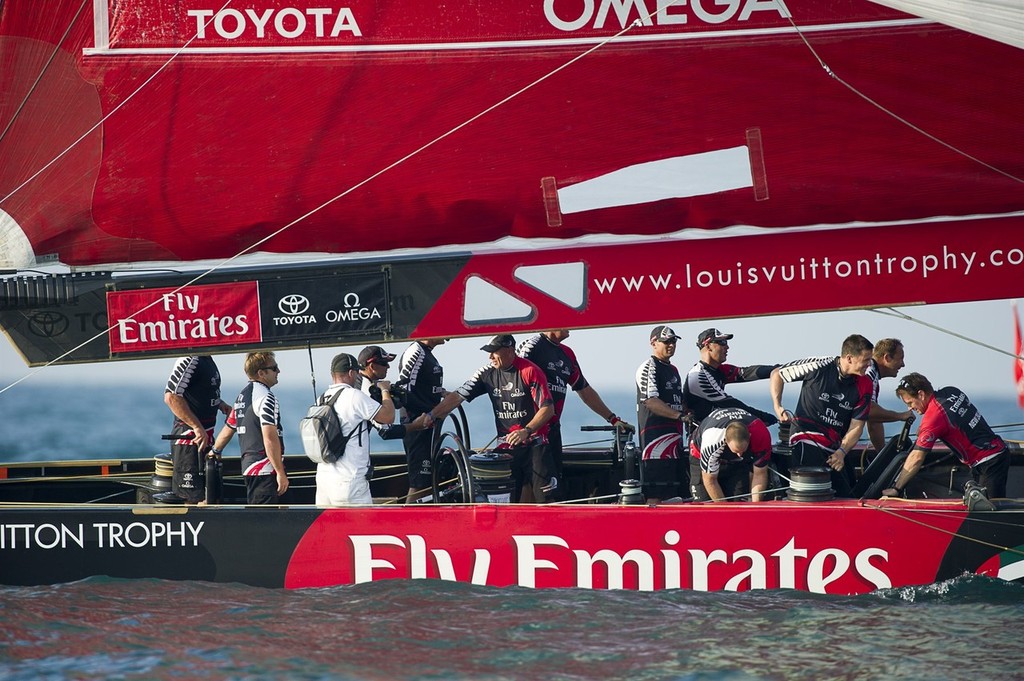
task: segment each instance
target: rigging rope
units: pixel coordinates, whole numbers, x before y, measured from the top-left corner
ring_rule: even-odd
[[[912,130],[955,153],[979,165],[1020,184],[1024,184],[1024,179],[1016,176],[984,161],[926,131],[873,99],[845,80],[834,71],[816,51],[794,20],[790,12],[786,12],[787,18],[801,40],[818,62],[827,75],[875,108]]]
[[[892,508],[887,508],[881,505],[865,505],[865,507],[881,511],[920,526],[960,539],[997,549],[1003,552],[1012,553],[1024,557],[1024,550],[1014,547],[1005,546],[962,534],[957,531],[948,530],[910,517],[904,514],[920,513],[926,515],[930,513],[935,514],[940,512],[933,511],[910,509],[902,509],[902,513]],[[972,521],[984,524],[1007,525],[1017,526],[1016,524],[1004,523],[978,518],[967,518]]]
[[[36,89],[52,63],[60,51],[61,46],[65,41],[89,0],[83,0],[74,16],[70,21],[64,33],[55,45],[53,50],[34,81],[27,91],[21,102],[11,117],[3,131],[0,134],[0,142],[2,142],[22,111]]]
[[[878,309],[869,307],[868,311],[887,316],[891,316],[916,323],[929,328],[994,351],[998,353],[1003,354],[1015,359],[1024,360],[1024,357],[1016,354],[963,335],[942,327],[915,318],[907,314],[891,308]]]
[[[157,69],[134,90],[67,147],[11,191],[1,199],[0,203],[5,202],[24,187],[30,183],[73,149],[90,135],[104,124],[107,120],[121,109],[162,72],[199,36],[199,30],[184,43]],[[213,14],[203,27],[203,31],[212,23],[216,14]],[[232,0],[227,0],[218,12],[230,5]]]

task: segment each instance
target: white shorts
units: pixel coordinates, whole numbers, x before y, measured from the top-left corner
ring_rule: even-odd
[[[349,475],[338,472],[334,466],[326,464],[318,464],[316,476],[316,491],[315,502],[317,506],[337,506],[357,504],[364,504],[369,505],[373,503],[369,483],[363,475],[353,478]]]

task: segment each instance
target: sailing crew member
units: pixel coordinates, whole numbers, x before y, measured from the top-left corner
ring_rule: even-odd
[[[690,441],[690,465],[691,493],[696,501],[731,501],[750,495],[753,502],[761,502],[761,493],[767,488],[768,480],[767,466],[772,454],[771,437],[764,423],[752,414],[742,409],[729,407],[714,410],[701,421]]]
[[[210,355],[183,357],[177,360],[167,382],[163,400],[175,417],[171,433],[178,436],[171,445],[173,471],[171,492],[155,495],[153,499],[166,503],[199,503],[205,499],[205,486],[202,482],[205,468],[203,457],[212,442],[218,410],[226,415],[232,408],[220,398],[221,377],[216,364]]]
[[[376,392],[375,387],[377,383],[385,378],[390,367],[390,363],[396,359],[396,355],[388,352],[381,346],[365,346],[360,352],[358,358],[359,373],[356,386],[369,395],[374,396]]]
[[[678,496],[689,487],[689,464],[684,448],[682,421],[688,411],[684,401],[682,380],[677,368],[671,364],[678,338],[673,329],[665,325],[658,325],[650,333],[651,356],[641,364],[636,373],[637,411],[640,444],[642,451],[641,464],[644,477],[643,492],[649,504],[658,504],[661,500]]]
[[[729,340],[733,339],[734,334],[726,334],[715,328],[709,328],[699,333],[696,344],[700,352],[700,360],[686,374],[684,386],[684,403],[693,411],[695,420],[703,420],[715,409],[729,407],[742,409],[754,415],[768,426],[775,425],[778,421],[775,415],[753,408],[725,392],[726,384],[768,379],[776,365],[755,365],[740,367],[725,363],[729,350]]]
[[[856,445],[863,431],[870,410],[871,382],[864,374],[871,359],[873,344],[864,337],[855,333],[844,340],[839,357],[811,357],[784,364],[772,370],[770,388],[775,412],[781,423],[792,422],[789,442],[792,454],[791,467],[828,467],[832,469],[832,486],[838,496],[849,496],[852,488],[851,480],[844,470],[846,456]],[[784,383],[803,381],[795,414],[785,409],[782,403]]]
[[[445,394],[443,386],[443,368],[433,353],[434,348],[445,343],[447,339],[442,338],[419,339],[409,345],[402,355],[399,364],[399,383],[405,387],[404,422],[415,421],[438,405]],[[431,428],[407,433],[403,440],[406,455],[409,487],[405,502],[412,503],[426,495],[432,487],[432,446],[440,437],[442,422],[438,421]]]
[[[986,489],[989,498],[1005,498],[1010,456],[1004,441],[994,433],[976,407],[961,389],[949,386],[935,391],[929,380],[919,373],[910,373],[899,382],[896,393],[910,409],[922,415],[915,445],[905,461],[893,487],[883,490],[883,496],[900,496],[910,479],[917,474],[936,441],[941,440],[962,462],[970,467],[972,479]]]
[[[279,382],[280,369],[273,352],[255,352],[245,355],[244,369],[249,382],[238,395],[225,425],[220,432],[213,447],[213,453],[220,457],[223,449],[237,431],[241,453],[241,466],[247,493],[247,505],[277,504],[290,485],[283,463],[284,447],[279,405],[271,388]]]
[[[553,402],[545,376],[537,365],[516,355],[514,336],[503,333],[494,337],[480,349],[489,354],[489,364],[482,366],[460,389],[445,396],[437,407],[427,413],[427,427],[440,420],[465,401],[471,401],[484,393],[490,396],[495,418],[497,436],[503,441],[496,449],[506,451],[513,457],[512,472],[516,487],[516,498],[523,503],[551,501],[559,483],[547,442],[548,423],[554,415]]]
[[[872,359],[865,374],[872,382],[872,399],[867,427],[870,442],[875,451],[879,453],[886,443],[884,423],[900,421],[911,421],[914,417],[913,410],[898,412],[885,409],[878,404],[880,379],[897,376],[899,370],[905,366],[904,360],[905,354],[902,342],[894,338],[884,338],[875,343]]]
[[[360,352],[358,360],[359,370],[356,382],[356,386],[376,401],[381,403],[381,390],[379,385],[386,377],[391,364],[397,356],[378,346],[367,346]],[[403,439],[407,433],[423,430],[422,422],[410,422],[406,419],[402,419],[402,423],[391,423],[383,424],[372,420],[371,425],[384,440]],[[404,403],[400,396],[405,394],[405,390],[389,382],[392,399],[395,405],[396,413],[401,413]]]
[[[343,455],[332,464],[317,463],[315,503],[319,506],[335,506],[347,504],[373,504],[368,480],[370,473],[369,432],[368,423],[385,425],[393,423],[396,411],[392,397],[390,382],[379,379],[375,384],[381,397],[377,401],[356,386],[360,380],[360,362],[350,354],[340,353],[332,359],[331,369],[332,385],[325,391],[322,401],[330,400],[339,390],[344,391],[334,404],[343,434],[349,435]]]
[[[548,441],[557,477],[562,481],[562,453],[563,443],[560,425],[560,417],[563,411],[569,387],[576,392],[582,401],[597,415],[620,431],[633,432],[634,427],[620,418],[608,408],[598,393],[587,381],[583,375],[574,351],[562,342],[571,335],[568,329],[556,329],[533,336],[520,343],[516,353],[540,367],[546,378],[552,396],[555,413],[548,425]]]

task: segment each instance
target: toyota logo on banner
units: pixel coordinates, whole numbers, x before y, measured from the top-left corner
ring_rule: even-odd
[[[34,335],[51,338],[62,334],[68,329],[69,323],[69,319],[64,315],[55,311],[41,311],[35,313],[28,318],[28,328]]]
[[[304,313],[309,309],[310,303],[308,299],[304,296],[299,294],[290,294],[283,297],[279,300],[278,307],[282,314],[293,316],[300,315]]]

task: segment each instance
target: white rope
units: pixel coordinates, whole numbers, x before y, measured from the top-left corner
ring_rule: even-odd
[[[787,17],[797,34],[828,76],[877,109],[907,127],[925,137],[955,153],[977,164],[1018,183],[1024,184],[1024,178],[1021,178],[988,163],[945,141],[928,132],[882,105],[843,79],[827,64],[810,43],[794,20],[791,13],[787,13]]]
[[[887,316],[891,316],[916,323],[926,327],[971,343],[1008,356],[1015,359],[1024,360],[1024,356],[1017,355],[1013,352],[1007,351],[953,331],[915,318],[905,313],[899,311],[892,308],[878,309],[870,308],[869,311]]]

